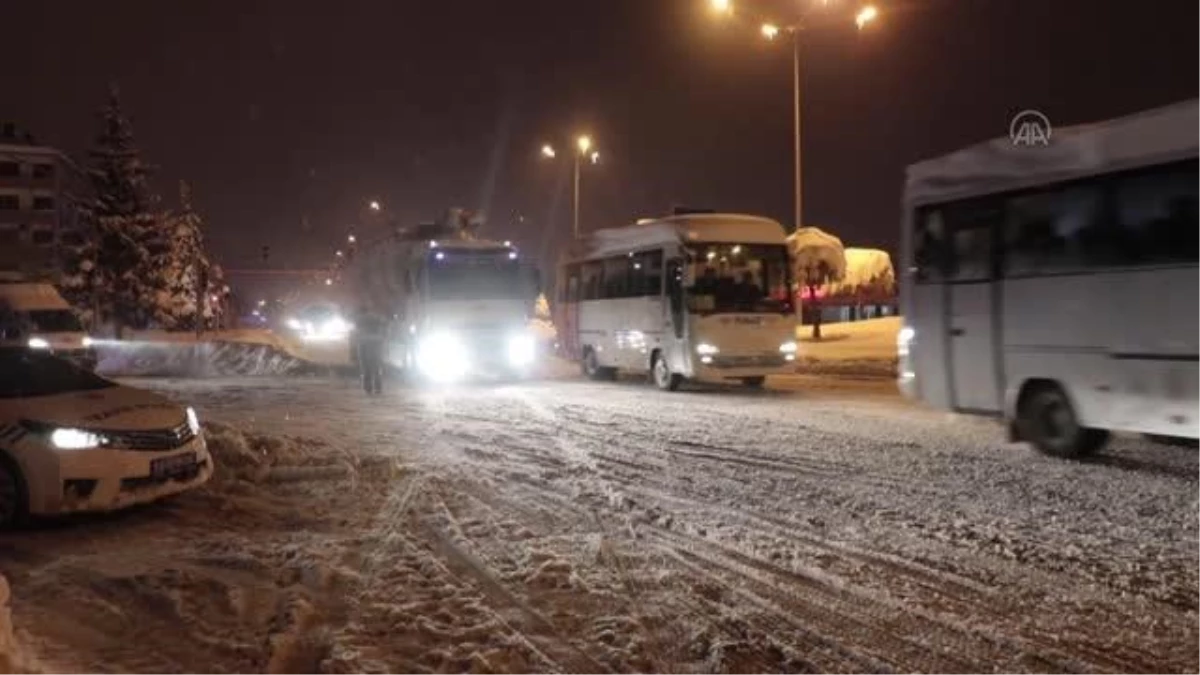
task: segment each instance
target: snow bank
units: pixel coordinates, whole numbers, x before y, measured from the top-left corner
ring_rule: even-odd
[[[209,377],[233,375],[277,375],[300,374],[312,371],[314,366],[272,345],[231,342],[159,342],[132,340],[128,341],[103,341],[97,348],[99,359],[96,370],[100,374],[111,377],[154,376]]]
[[[808,374],[835,374],[891,377],[895,375],[898,359],[896,348],[896,337],[901,325],[901,317],[885,317],[877,319],[833,324],[826,324],[823,328],[824,334],[821,340],[813,340],[806,327],[797,327],[796,333],[799,344],[798,371]]]
[[[354,474],[360,467],[359,457],[332,447],[324,441],[306,437],[259,434],[216,422],[205,423],[205,435],[217,469],[217,479],[230,478],[256,483],[328,478]]]
[[[30,657],[19,643],[14,633],[10,607],[10,588],[4,576],[0,575],[0,673],[25,673],[40,672],[34,665]]]

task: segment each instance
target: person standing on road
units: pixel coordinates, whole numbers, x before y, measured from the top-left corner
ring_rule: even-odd
[[[358,358],[364,389],[368,395],[378,395],[382,393],[383,358],[386,335],[386,322],[382,315],[368,304],[361,313],[356,323]]]

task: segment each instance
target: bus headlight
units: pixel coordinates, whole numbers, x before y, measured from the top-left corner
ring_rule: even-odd
[[[425,376],[436,381],[453,381],[460,378],[466,373],[468,365],[468,356],[460,338],[450,333],[433,334],[420,342],[417,355],[417,366]]]
[[[719,353],[719,348],[714,345],[707,343],[699,343],[696,347],[696,353],[702,356],[711,356]]]
[[[536,348],[535,342],[532,336],[527,334],[518,334],[509,338],[508,347],[508,360],[510,365],[514,367],[524,367],[529,365],[534,361]]]
[[[781,353],[788,354],[794,354],[798,351],[798,347],[796,341],[787,341],[780,345],[779,350]]]
[[[39,337],[31,337],[27,343],[28,347],[32,349],[50,349],[50,344],[46,339]]]

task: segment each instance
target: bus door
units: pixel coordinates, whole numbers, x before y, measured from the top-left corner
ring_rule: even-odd
[[[687,318],[685,290],[685,264],[683,258],[671,258],[666,265],[666,281],[665,286],[666,302],[662,303],[663,319],[662,352],[674,372],[685,372],[687,348]]]
[[[1000,372],[997,317],[999,308],[995,238],[1002,222],[1002,202],[988,199],[969,202],[947,208],[946,221],[951,238],[948,254],[946,297],[948,305],[946,319],[947,362],[952,405],[956,409],[973,412],[999,412],[1003,410],[1003,384]]]

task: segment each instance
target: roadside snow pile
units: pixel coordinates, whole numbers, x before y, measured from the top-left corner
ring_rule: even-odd
[[[209,422],[204,425],[209,450],[214,459],[218,480],[223,476],[254,483],[327,478],[346,476],[356,473],[360,466],[359,458],[348,452],[334,448],[322,440],[304,437],[267,435],[244,431],[221,423]]]
[[[311,365],[288,354],[273,345],[245,342],[200,342],[172,341],[160,342],[135,340],[100,344],[98,348],[99,356],[97,372],[109,377],[152,376],[213,377],[233,375],[251,375],[255,376],[300,374],[313,369]]]
[[[896,339],[901,323],[900,317],[885,317],[877,319],[833,324],[827,324],[823,327],[824,335],[821,340],[812,340],[808,330],[798,327],[796,332],[799,343],[798,371],[805,374],[833,374],[890,377],[895,376],[898,359],[896,348]]]
[[[33,665],[14,635],[10,606],[10,588],[4,576],[0,575],[0,673],[24,673],[39,672]]]

